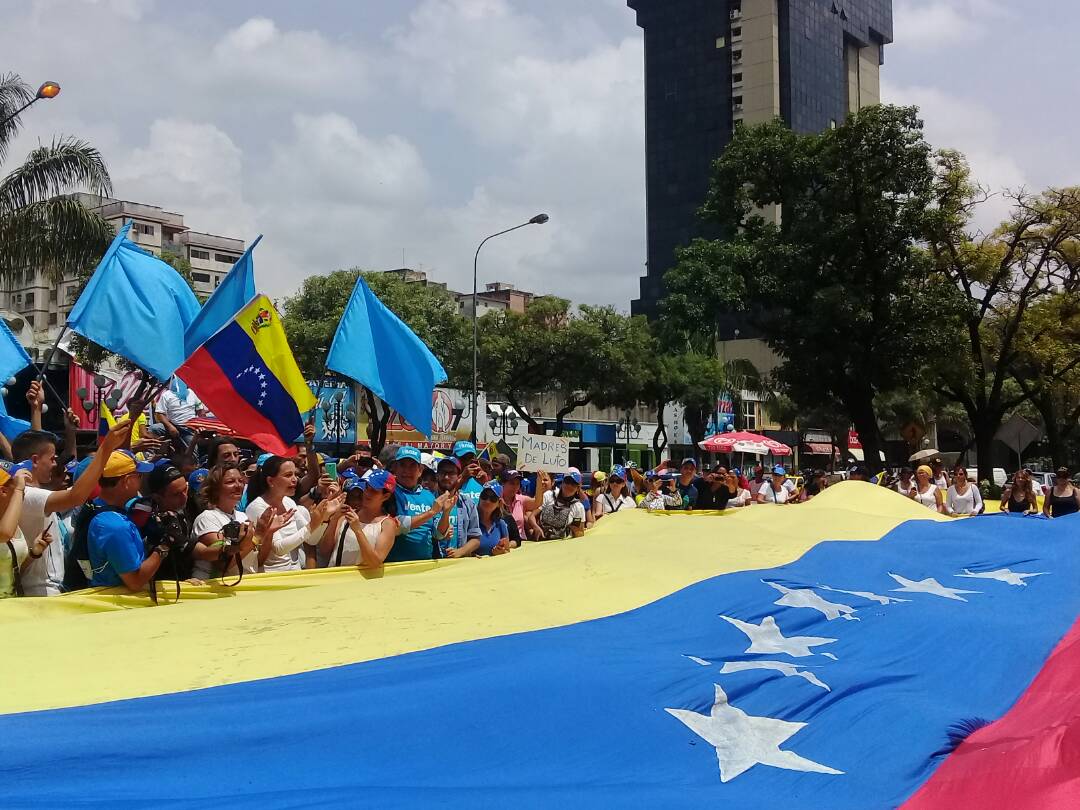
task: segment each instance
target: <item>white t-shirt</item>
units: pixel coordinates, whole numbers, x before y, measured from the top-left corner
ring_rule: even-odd
[[[179,397],[174,391],[167,390],[162,393],[158,401],[157,411],[175,425],[179,426],[184,425],[189,421],[197,416],[198,410],[203,405],[192,390],[189,388],[184,398]]]
[[[617,498],[608,493],[602,493],[597,496],[595,500],[600,506],[601,514],[605,515],[619,511],[624,508],[631,509],[635,508],[635,501],[627,494]]]
[[[947,492],[946,503],[948,513],[952,515],[975,515],[980,513],[983,503],[981,494],[977,488],[969,483],[966,492],[962,495],[958,493],[955,485],[949,487]]]
[[[933,481],[936,487],[942,490],[947,490],[949,486],[948,479],[944,472]]]
[[[317,545],[325,528],[325,524],[320,525],[314,532],[310,530],[311,517],[307,508],[298,505],[287,496],[282,499],[283,508],[287,511],[296,510],[292,520],[275,533],[272,539],[272,550],[263,564],[263,571],[286,571],[302,569],[304,558],[300,549],[306,543]],[[249,504],[246,511],[247,517],[253,524],[257,524],[260,517],[270,505],[260,496]]]
[[[38,536],[47,527],[53,541],[40,559],[34,560],[22,574],[22,582],[25,594],[29,596],[52,596],[61,594],[64,577],[64,552],[54,513],[45,514],[46,503],[52,492],[35,486],[27,486],[24,492],[19,527],[28,545],[35,543]]]
[[[742,507],[752,503],[752,496],[750,490],[743,488],[739,488],[736,496],[730,499],[728,503],[728,507]]]
[[[757,492],[764,498],[764,503],[785,504],[793,495],[793,491],[786,485],[790,482],[786,480],[779,491],[774,490],[771,482],[765,482]]]
[[[21,566],[29,554],[29,549],[20,531],[17,530],[15,534],[10,540],[11,546],[6,543],[0,543],[0,599],[16,596],[13,566]],[[11,549],[14,548],[16,560],[12,560]]]
[[[245,525],[249,522],[247,517],[243,512],[234,511],[231,515],[217,508],[211,508],[200,513],[193,522],[192,535],[197,540],[204,535],[219,532],[232,520]],[[218,565],[215,561],[195,560],[192,577],[202,580],[214,578],[214,570]],[[258,566],[258,553],[257,548],[241,559],[245,573],[252,573],[256,571]],[[229,562],[230,567],[234,567],[233,562]]]

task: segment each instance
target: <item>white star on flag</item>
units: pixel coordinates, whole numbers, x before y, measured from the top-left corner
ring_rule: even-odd
[[[890,572],[890,577],[904,587],[893,589],[893,592],[924,593],[948,599],[967,602],[967,600],[958,594],[973,594],[982,592],[948,588],[932,577],[917,581],[912,580]]]
[[[853,591],[833,588],[829,586],[821,585],[821,589],[832,592],[841,593],[855,596],[884,605],[895,603],[905,603],[911,601],[903,599],[880,595],[871,592]]]
[[[715,702],[708,716],[689,710],[668,708],[664,710],[680,721],[715,748],[719,765],[721,783],[727,783],[758,764],[795,771],[839,775],[843,772],[805,758],[790,751],[782,750],[778,747],[808,724],[750,715],[728,703],[727,695],[719,685],[715,685]]]
[[[859,621],[853,614],[857,611],[853,608],[842,604],[829,602],[810,589],[791,589],[774,582],[762,580],[762,581],[782,594],[781,598],[774,602],[775,605],[796,608],[807,608],[819,611],[830,621],[839,618],[847,620]]]
[[[814,685],[831,692],[830,687],[820,680],[811,672],[799,669],[797,665],[785,662],[773,661],[748,661],[746,662],[725,662],[719,674],[730,674],[743,671],[754,670],[769,670],[781,673],[786,677],[799,677]]]
[[[987,572],[973,572],[968,569],[964,569],[964,574],[954,575],[959,577],[985,579],[1001,581],[1012,586],[1027,586],[1026,579],[1045,575],[1049,572],[1025,573],[1012,571],[1008,568]]]
[[[814,655],[810,648],[834,643],[838,639],[802,636],[784,637],[772,616],[766,616],[759,625],[724,616],[720,617],[743,632],[751,642],[750,647],[745,652],[749,654],[785,654],[794,657],[806,657]]]

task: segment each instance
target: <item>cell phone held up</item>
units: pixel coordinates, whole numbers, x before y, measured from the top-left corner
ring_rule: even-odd
[[[331,480],[336,482],[339,478],[337,461],[326,461],[324,464],[324,472]]]

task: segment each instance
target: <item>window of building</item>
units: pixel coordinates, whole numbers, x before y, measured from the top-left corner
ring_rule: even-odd
[[[16,305],[21,306],[23,297],[21,293],[16,293],[14,296],[14,300]]]
[[[192,277],[193,281],[200,283],[209,283],[211,280],[211,276],[207,273],[197,272],[193,272]]]
[[[190,252],[190,256],[192,259],[209,260],[210,258],[210,252],[204,250],[192,248]]]
[[[65,299],[68,303],[74,301],[77,289],[77,286],[72,285],[67,287],[65,291]]]
[[[49,302],[57,302],[58,298],[58,292],[56,288],[54,288],[49,291]]]
[[[722,36],[716,38],[716,45],[715,45],[717,49],[722,49],[726,47],[726,38]]]
[[[35,304],[35,293],[31,292],[25,294],[25,303],[27,307],[33,307]]]
[[[757,412],[757,403],[753,401],[746,401],[742,402],[744,430],[751,431],[757,430],[758,425]]]
[[[743,79],[743,73],[734,73],[732,76],[732,82],[735,84],[742,83]]]
[[[738,37],[742,35],[742,31],[741,27],[733,27],[731,30],[731,36],[734,38]]]
[[[50,313],[48,317],[48,323],[50,326],[57,325],[58,317],[56,313]]]
[[[237,261],[239,257],[231,255],[225,254],[215,253],[215,260],[220,263],[233,264]]]
[[[737,63],[742,61],[742,50],[732,51],[732,60]]]
[[[152,236],[155,234],[155,226],[151,224],[136,223],[133,228],[137,233]]]
[[[28,326],[32,329],[35,327],[34,321],[34,317],[31,313],[25,316],[25,320]]]

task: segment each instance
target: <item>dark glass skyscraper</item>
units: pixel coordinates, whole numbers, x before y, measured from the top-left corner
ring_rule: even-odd
[[[632,312],[654,315],[663,291],[663,276],[674,262],[674,250],[697,236],[708,236],[695,214],[705,198],[711,163],[730,141],[736,122],[759,123],[780,116],[799,132],[819,132],[842,121],[850,111],[879,102],[879,71],[886,44],[892,41],[892,0],[628,0],[645,35],[648,272],[641,280],[640,299],[632,302]]]

